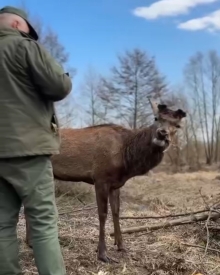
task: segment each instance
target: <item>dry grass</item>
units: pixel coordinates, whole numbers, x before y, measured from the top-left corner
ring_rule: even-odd
[[[57,203],[60,214],[59,223],[60,240],[67,269],[67,274],[94,275],[114,275],[118,274],[131,275],[178,275],[194,275],[198,273],[205,275],[220,275],[220,259],[218,253],[209,250],[204,256],[204,250],[184,245],[181,243],[187,243],[205,246],[206,242],[206,231],[203,223],[175,227],[168,229],[163,229],[153,232],[139,233],[123,236],[128,251],[127,254],[119,253],[113,245],[114,241],[108,234],[112,228],[112,222],[110,214],[106,228],[108,252],[109,256],[119,260],[119,264],[107,265],[96,260],[96,248],[98,240],[98,221],[96,205],[93,187],[84,184],[70,185],[59,183],[57,190]],[[189,211],[204,208],[204,200],[208,202],[220,194],[220,180],[216,180],[217,172],[197,172],[199,173],[167,175],[163,172],[130,180],[122,189],[122,205],[121,215],[162,215]],[[21,244],[21,263],[26,275],[37,274],[34,264],[32,252],[24,244],[25,233],[23,216],[21,216],[19,224],[19,236]],[[158,222],[149,220],[121,220],[121,226],[126,227],[141,224]],[[220,250],[220,236],[213,231],[210,237],[210,247]],[[83,203],[91,209],[77,212],[72,211],[84,207]],[[199,194],[202,187],[203,197]]]

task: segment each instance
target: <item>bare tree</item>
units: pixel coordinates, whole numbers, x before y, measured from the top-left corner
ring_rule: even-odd
[[[30,10],[28,9],[25,1],[21,1],[19,7],[26,11],[34,28],[35,28],[39,36],[39,43],[43,45],[47,50],[57,61],[70,75],[72,78],[75,76],[76,72],[75,68],[74,68],[69,65],[69,55],[64,46],[59,40],[58,34],[53,30],[45,25],[41,19],[35,15],[32,15]],[[63,100],[55,104],[56,111],[61,127],[72,126],[74,122],[73,121],[76,116],[76,107],[74,103],[74,99],[72,93]]]
[[[107,116],[106,118],[107,112],[107,105],[104,105],[102,99],[100,95],[101,95],[103,85],[102,84],[102,79],[101,77],[92,66],[90,66],[84,76],[84,79],[82,84],[80,88],[81,100],[82,101],[83,99],[83,103],[81,105],[84,110],[86,114],[86,125],[91,125],[89,126],[95,125],[106,122]]]
[[[192,101],[195,112],[198,117],[199,121],[199,130],[200,130],[206,157],[206,164],[212,164],[213,160],[218,160],[218,150],[219,128],[220,124],[219,119],[220,87],[220,56],[214,51],[210,51],[204,54],[200,52],[191,57],[185,69],[185,76],[186,82],[188,87],[192,93],[193,101]]]
[[[67,70],[72,78],[73,78],[76,72],[75,68],[70,67],[68,63],[69,59],[69,55],[66,51],[64,46],[63,46],[59,40],[58,36],[54,31],[49,28],[44,28],[42,21],[38,20],[35,20],[35,26],[38,31],[39,29],[39,43],[41,43],[58,62],[60,64]],[[55,105],[60,124],[61,127],[73,126],[74,122],[73,120],[76,118],[76,107],[74,103],[74,99],[72,94],[71,94],[63,100],[59,102],[55,103]]]
[[[154,98],[160,98],[166,89],[165,78],[161,75],[156,66],[154,58],[148,56],[146,52],[139,49],[135,49],[132,51],[126,51],[124,55],[119,55],[118,58],[119,64],[111,69],[111,77],[107,80],[103,79],[105,86],[105,93],[102,94],[103,99],[114,109],[116,118],[118,119],[120,123],[126,124],[133,128],[144,126],[148,124],[147,118],[150,116],[147,97],[151,96]]]

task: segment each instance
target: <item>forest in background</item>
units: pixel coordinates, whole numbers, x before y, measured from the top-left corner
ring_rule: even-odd
[[[217,167],[220,160],[220,111],[219,107],[220,99],[220,56],[218,52],[211,49],[207,52],[197,52],[187,60],[183,72],[182,83],[178,84],[169,83],[157,64],[156,58],[140,48],[126,50],[118,56],[115,66],[111,67],[107,75],[103,75],[92,67],[89,67],[77,92],[81,96],[75,97],[74,80],[77,76],[77,69],[69,63],[69,54],[60,41],[56,31],[46,26],[42,20],[32,15],[23,2],[20,6],[27,11],[34,26],[39,34],[39,42],[44,45],[50,53],[71,75],[73,82],[73,92],[61,102],[56,103],[56,109],[61,127],[83,127],[112,122],[134,129],[149,126],[152,122],[152,112],[148,100],[149,95],[158,102],[162,102],[172,107],[183,108],[188,114],[183,128],[171,149],[166,155],[161,167],[170,167],[172,172],[195,171],[211,165]]]

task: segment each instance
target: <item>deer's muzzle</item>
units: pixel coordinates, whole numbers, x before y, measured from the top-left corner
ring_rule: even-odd
[[[161,147],[168,147],[170,143],[169,133],[170,132],[163,128],[158,128],[156,131],[156,135],[153,141],[153,143]]]

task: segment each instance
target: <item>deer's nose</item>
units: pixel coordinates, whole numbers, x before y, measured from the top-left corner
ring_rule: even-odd
[[[168,131],[164,130],[166,129],[159,129],[161,128],[157,129],[157,133],[164,137],[168,136]]]

